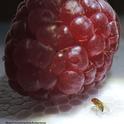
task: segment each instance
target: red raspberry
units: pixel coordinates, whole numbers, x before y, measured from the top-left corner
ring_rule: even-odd
[[[48,96],[48,98],[56,94],[63,94],[68,96],[77,94],[81,94],[85,93],[97,85],[101,83],[106,76],[112,64],[113,56],[117,50],[119,42],[119,23],[116,16],[115,12],[107,2],[103,0],[23,0],[18,7],[16,15],[13,20],[12,25],[6,39],[5,58],[5,67],[8,78],[10,84],[13,89],[21,94],[30,96],[35,98]]]

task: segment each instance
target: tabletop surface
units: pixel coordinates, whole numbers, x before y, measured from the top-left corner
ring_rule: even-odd
[[[2,124],[7,121],[16,121],[14,120],[22,121],[26,121],[45,122],[48,124],[60,124],[65,124],[69,123],[73,124],[77,123],[80,124],[82,123],[89,124],[93,123],[98,124],[112,123],[115,124],[119,123],[120,124],[124,124],[124,118],[123,120],[124,110],[124,33],[122,30],[121,33],[121,37],[119,50],[117,54],[115,55],[113,65],[110,73],[107,80],[106,81],[104,87],[100,88],[97,92],[92,94],[84,101],[80,99],[74,98],[66,104],[63,105],[63,109],[65,107],[62,111],[58,111],[57,108],[61,106],[59,106],[55,107],[50,105],[46,102],[38,102],[28,97],[24,97],[14,92],[9,86],[6,79],[4,69],[4,64],[2,58],[4,54],[4,49],[3,40],[5,36],[5,34],[9,26],[10,25],[8,25],[4,23],[0,23],[0,54],[0,124]],[[104,112],[101,112],[93,109],[93,106],[90,101],[92,97],[96,97],[103,101],[105,104],[106,108]],[[124,19],[122,18],[121,22],[123,22]],[[123,23],[122,23],[122,27],[124,27]],[[44,108],[45,104],[47,107]],[[66,109],[69,111],[64,111]]]

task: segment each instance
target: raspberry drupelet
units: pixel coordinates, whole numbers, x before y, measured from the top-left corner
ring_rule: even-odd
[[[12,88],[19,93],[23,95],[32,97],[36,98],[41,97],[45,97],[47,94],[47,99],[51,96],[57,94],[63,94],[68,96],[73,95],[78,95],[88,91],[94,87],[98,86],[103,81],[111,67],[114,54],[115,54],[118,48],[120,34],[119,33],[119,24],[118,19],[114,11],[110,5],[106,1],[102,0],[23,0],[19,5],[15,16],[12,21],[12,24],[6,38],[5,55],[5,67],[6,73],[8,77],[9,83]]]

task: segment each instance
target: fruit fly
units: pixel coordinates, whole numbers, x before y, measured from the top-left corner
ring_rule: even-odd
[[[103,112],[104,110],[104,106],[103,102],[96,98],[92,98],[91,101],[99,110]]]

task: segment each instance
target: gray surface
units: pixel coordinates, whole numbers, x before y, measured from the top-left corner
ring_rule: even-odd
[[[4,43],[4,39],[6,34],[9,27],[9,24],[2,22],[0,22],[0,45]]]

